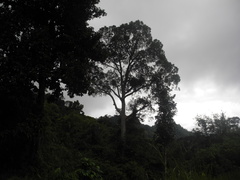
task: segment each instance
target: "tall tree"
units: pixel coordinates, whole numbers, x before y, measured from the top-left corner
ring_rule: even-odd
[[[51,90],[54,97],[60,97],[63,90],[67,90],[70,96],[86,93],[90,84],[90,76],[96,60],[100,61],[104,59],[100,41],[100,35],[94,32],[92,28],[88,26],[88,21],[94,18],[104,15],[104,11],[96,7],[100,0],[7,0],[1,0],[0,3],[0,91],[0,114],[1,118],[0,123],[0,146],[2,147],[7,144],[6,136],[12,133],[15,137],[20,137],[18,133],[21,133],[28,129],[37,128],[32,132],[39,131],[39,122],[42,116],[45,94],[46,89]],[[36,123],[30,122],[32,128],[27,128],[26,124],[21,124],[28,119],[33,120],[30,116],[31,112],[38,119]],[[26,131],[24,137],[32,137]],[[15,131],[18,126],[18,132]],[[65,83],[65,87],[61,85]]]
[[[180,80],[178,73],[178,70],[172,63],[168,62],[162,49],[163,45],[160,41],[155,39],[153,41],[151,34],[151,29],[142,22],[140,21],[135,21],[116,27],[117,26],[103,27],[99,31],[102,35],[102,41],[105,45],[105,47],[108,52],[107,60],[99,65],[99,72],[95,77],[94,89],[96,94],[101,94],[110,96],[117,113],[119,113],[121,118],[121,137],[123,141],[125,141],[126,127],[126,122],[131,114],[134,115],[139,116],[143,110],[153,110],[156,104],[157,99],[153,91],[162,91],[167,88],[172,88],[176,86]],[[126,104],[129,99],[129,106]],[[161,83],[161,87],[157,85]]]
[[[99,41],[100,35],[94,32],[92,28],[88,26],[87,22],[93,18],[102,16],[105,12],[95,6],[100,0],[72,0],[68,1],[64,0],[53,1],[41,0],[33,1],[29,0],[25,1],[18,1],[6,0],[0,2],[1,18],[0,17],[1,29],[0,41],[1,45],[0,50],[1,54],[0,58],[1,76],[0,82],[4,87],[13,86],[21,86],[25,85],[29,88],[36,89],[38,96],[38,103],[41,109],[43,103],[45,88],[51,89],[55,95],[59,96],[62,90],[60,83],[66,84],[65,88],[71,96],[75,94],[81,95],[87,91],[89,84],[89,73],[91,68],[94,64],[94,60],[102,60]]]

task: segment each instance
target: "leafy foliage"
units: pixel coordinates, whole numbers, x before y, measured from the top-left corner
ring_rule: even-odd
[[[156,121],[155,125],[156,127],[155,136],[154,138],[156,143],[158,143],[162,145],[163,146],[165,146],[173,140],[175,135],[174,123],[173,116],[175,115],[176,109],[176,104],[173,100],[174,96],[171,96],[169,92],[166,89],[159,92],[157,87],[155,94],[156,92],[156,97],[158,98],[158,102],[159,108],[158,113],[156,117]]]
[[[36,164],[40,142],[41,133],[45,125],[43,121],[44,105],[46,90],[51,92],[51,100],[55,101],[62,96],[62,91],[66,90],[71,97],[75,94],[81,95],[87,92],[90,84],[89,78],[91,73],[91,69],[95,67],[95,61],[100,61],[104,59],[100,41],[100,35],[87,25],[87,20],[104,15],[104,11],[95,6],[100,0],[72,0],[68,1],[62,0],[55,1],[41,0],[28,0],[24,1],[18,0],[0,0],[0,25],[0,96],[0,147],[5,147],[0,149],[0,161],[7,165],[0,170],[0,172],[6,172],[11,167],[16,166],[15,170],[21,173],[26,171],[18,167],[25,167],[25,164]]]
[[[197,125],[198,127],[193,131],[201,133],[205,135],[218,134],[225,134],[227,133],[239,131],[240,127],[240,119],[239,117],[235,117],[227,118],[226,117],[224,113],[220,113],[222,114],[214,114],[212,118],[207,116],[198,116],[196,117]]]
[[[30,166],[24,163],[20,166],[24,171],[20,174],[12,170],[16,167],[8,166],[8,170],[0,174],[0,179],[17,179],[21,180],[32,179],[67,179],[71,180],[78,179],[127,179],[195,179],[220,179],[235,178],[239,177],[238,169],[240,166],[240,159],[239,155],[240,147],[240,136],[239,131],[230,132],[226,134],[214,134],[207,136],[197,133],[189,134],[190,136],[180,137],[165,145],[166,151],[162,151],[149,135],[150,128],[153,134],[157,127],[147,128],[136,121],[132,120],[128,121],[127,129],[128,133],[124,156],[122,156],[120,138],[120,116],[106,116],[96,119],[86,116],[82,114],[72,106],[66,106],[67,103],[59,100],[57,104],[45,102],[43,122],[44,125],[40,134],[39,154],[37,163]],[[27,156],[17,160],[24,161]],[[17,155],[12,157],[19,157]]]
[[[95,94],[101,94],[110,96],[113,101],[114,106],[121,118],[121,124],[122,140],[125,136],[127,116],[135,116],[139,118],[145,113],[139,113],[145,110],[152,110],[159,104],[154,102],[161,99],[156,97],[156,91],[160,92],[167,90],[168,92],[177,85],[180,80],[178,73],[178,69],[172,63],[168,62],[162,49],[163,45],[159,40],[153,40],[151,34],[151,29],[142,22],[140,21],[135,21],[127,24],[123,24],[119,27],[113,26],[100,28],[99,32],[103,35],[101,41],[105,44],[105,48],[108,53],[106,61],[100,64],[93,84],[93,90]],[[126,101],[127,98],[131,99],[128,107],[127,108]],[[118,107],[118,100],[120,103],[121,107]]]
[[[234,129],[233,131],[228,131],[224,133],[212,133],[206,134],[195,130],[191,136],[181,138],[174,142],[170,144],[169,148],[170,154],[169,164],[170,168],[169,176],[173,178],[186,179],[237,179],[240,175],[238,171],[240,164],[239,158],[240,138],[239,130]],[[225,118],[224,113],[219,116],[213,116],[219,118],[225,121],[233,118]]]
[[[89,70],[94,64],[94,60],[102,60],[100,45],[99,40],[100,36],[94,32],[92,28],[88,27],[87,21],[93,18],[102,16],[105,13],[94,5],[99,2],[98,0],[64,1],[47,1],[43,0],[33,1],[11,1],[9,0],[1,2],[1,24],[2,32],[0,36],[1,46],[1,64],[1,79],[0,83],[4,85],[3,87],[9,87],[13,86],[20,87],[25,87],[29,89],[41,91],[41,86],[43,89],[48,88],[52,90],[54,95],[59,96],[61,92],[60,83],[64,83],[70,95],[86,93],[89,83]]]

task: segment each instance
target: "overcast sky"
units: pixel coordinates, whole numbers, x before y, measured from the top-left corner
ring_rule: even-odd
[[[181,80],[179,86],[181,90],[177,93],[176,99],[178,112],[175,118],[175,122],[190,130],[195,124],[194,118],[198,115],[210,115],[214,113],[218,113],[225,112],[227,116],[240,116],[240,0],[101,0],[99,6],[106,11],[107,16],[91,21],[89,24],[97,30],[101,27],[115,25],[119,26],[123,23],[127,23],[131,21],[140,20],[151,28],[153,38],[160,40],[163,44],[167,59],[178,67]],[[95,117],[107,114],[114,114],[115,111],[110,98],[85,98],[79,98],[80,103],[84,104],[84,110],[86,114]]]

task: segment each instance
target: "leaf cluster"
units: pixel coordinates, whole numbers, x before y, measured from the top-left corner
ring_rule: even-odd
[[[0,45],[0,61],[1,77],[0,82],[2,87],[24,87],[30,90],[37,91],[41,85],[52,90],[57,97],[61,95],[62,89],[61,83],[66,83],[65,90],[68,90],[69,95],[86,93],[89,86],[89,75],[90,70],[94,65],[94,60],[103,60],[103,54],[101,51],[101,44],[99,41],[100,35],[94,32],[92,28],[88,26],[87,21],[93,18],[105,15],[104,11],[94,6],[100,1],[96,0],[83,0],[77,1],[73,0],[69,1],[62,0],[58,1],[47,1],[43,0],[31,1],[15,1],[7,0],[0,3],[1,16],[0,20],[1,26]]]
[[[93,84],[95,94],[107,95],[111,97],[113,101],[116,110],[121,109],[118,107],[117,100],[124,102],[127,98],[132,99],[127,110],[133,110],[134,108],[140,112],[145,109],[143,107],[153,110],[155,106],[154,105],[158,106],[157,101],[161,100],[157,96],[157,92],[166,91],[169,93],[172,89],[176,87],[180,80],[178,73],[178,68],[173,64],[168,61],[162,48],[163,46],[160,41],[152,38],[151,33],[151,29],[141,21],[137,21],[123,24],[118,27],[114,26],[100,28],[99,32],[102,36],[101,40],[104,45],[107,52],[107,60],[99,64],[99,68],[96,72],[95,80]],[[135,108],[140,105],[139,109]]]

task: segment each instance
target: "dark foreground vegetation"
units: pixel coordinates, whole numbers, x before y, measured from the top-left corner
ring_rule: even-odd
[[[153,141],[155,128],[140,124],[137,119],[130,119],[128,122],[126,146],[122,149],[120,126],[119,127],[120,117],[116,116],[106,116],[95,119],[79,113],[82,108],[78,103],[64,103],[64,100],[57,103],[51,103],[45,102],[44,111],[44,115],[40,132],[40,139],[38,153],[38,157],[34,163],[29,163],[29,145],[26,141],[27,136],[30,135],[31,124],[19,124],[19,129],[7,136],[7,134],[0,134],[8,138],[5,142],[1,142],[1,153],[0,157],[2,166],[0,179],[17,180],[39,179],[66,180],[89,179],[115,179],[119,180],[128,179],[191,179],[239,179],[240,175],[239,171],[240,165],[240,129],[220,134],[210,134],[206,135],[198,131],[190,133],[179,126],[175,124],[175,131],[177,135],[171,143],[165,147],[160,144]],[[25,131],[21,131],[21,126],[24,126]]]

